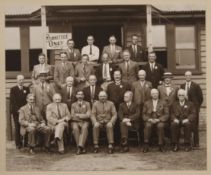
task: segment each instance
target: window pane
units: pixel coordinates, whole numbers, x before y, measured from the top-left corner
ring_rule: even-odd
[[[176,68],[181,69],[192,69],[196,68],[195,65],[195,50],[193,49],[177,49],[176,52]]]
[[[5,29],[5,50],[13,50],[20,49],[20,28],[18,27],[8,27],[6,28]]]
[[[166,47],[166,29],[165,25],[153,25],[152,28],[152,41],[153,47]]]
[[[21,51],[19,50],[7,50],[5,51],[6,65],[6,71],[21,71]]]
[[[176,49],[195,49],[195,28],[192,26],[188,26],[190,27],[176,27]]]

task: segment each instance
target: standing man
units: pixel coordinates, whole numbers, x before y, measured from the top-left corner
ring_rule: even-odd
[[[113,102],[107,100],[107,95],[105,91],[101,91],[99,94],[99,101],[97,101],[93,104],[91,120],[92,120],[93,128],[93,137],[94,147],[94,151],[96,154],[99,150],[99,144],[98,146],[99,141],[99,137],[100,129],[102,128],[106,128],[107,137],[108,143],[109,154],[112,154],[113,152],[114,147],[113,146],[114,142],[114,138],[113,129],[115,122],[117,118],[117,113],[114,105]]]
[[[56,84],[58,89],[60,90],[63,85],[64,87],[65,82],[67,77],[70,76],[74,77],[74,68],[72,64],[73,63],[68,62],[67,59],[67,54],[66,52],[62,52],[60,53],[61,63],[56,65],[55,67],[54,74],[54,78],[55,84]]]
[[[158,138],[159,151],[163,152],[165,151],[164,146],[164,136],[165,138],[164,130],[167,125],[167,121],[169,117],[169,109],[166,103],[159,99],[159,93],[157,89],[152,89],[151,92],[151,97],[153,98],[144,103],[143,111],[144,131],[144,143],[145,143],[143,151],[145,153],[149,151],[149,142],[151,137],[151,133],[154,126],[155,127],[157,132]]]
[[[48,125],[54,132],[54,139],[53,143],[57,143],[58,145],[58,151],[60,154],[64,154],[64,146],[63,135],[65,128],[69,127],[68,126],[68,122],[71,118],[70,113],[66,104],[65,103],[61,103],[61,95],[57,93],[53,95],[53,102],[48,105],[46,110],[46,114]]]
[[[162,65],[158,63],[156,63],[156,56],[155,52],[150,52],[148,55],[148,62],[147,64],[143,66],[143,68],[146,72],[146,80],[151,82],[153,88],[157,88],[158,85],[162,83],[162,76],[163,78],[164,69]]]
[[[137,80],[137,73],[139,68],[137,63],[133,61],[130,60],[130,58],[131,56],[129,51],[128,50],[124,50],[122,55],[123,55],[124,62],[119,65],[119,67],[122,71],[122,81],[126,82],[130,84],[131,84],[135,81]]]
[[[140,110],[138,105],[133,102],[132,101],[133,97],[133,93],[130,91],[126,91],[124,95],[124,102],[120,104],[118,114],[118,116],[120,120],[121,141],[121,143],[122,148],[121,152],[127,152],[129,151],[128,140],[128,130],[132,128],[136,130],[139,130],[140,124]]]
[[[98,100],[98,95],[101,90],[102,92],[102,88],[101,87],[97,85],[97,79],[95,75],[90,75],[89,78],[89,86],[88,86],[83,89],[84,97],[85,95],[84,100],[90,102],[91,106],[92,106],[95,101]]]
[[[76,144],[78,149],[76,154],[78,155],[84,153],[86,153],[85,147],[86,139],[87,141],[89,122],[91,114],[91,110],[89,102],[82,100],[84,99],[84,95],[83,91],[79,90],[76,95],[77,101],[78,102],[73,103],[71,109],[71,115],[72,119],[71,125]]]
[[[40,72],[39,77],[39,83],[34,86],[32,90],[32,92],[35,96],[35,102],[36,106],[40,109],[41,113],[41,114],[44,118],[46,121],[46,108],[48,104],[52,102],[53,96],[55,92],[53,85],[47,82],[46,81],[47,73],[45,72]]]
[[[94,74],[93,67],[89,64],[88,63],[89,58],[88,55],[82,55],[82,58],[81,63],[76,66],[75,71],[75,76],[77,83],[77,88],[79,89],[83,89],[83,88],[88,86],[89,84],[89,80],[88,82],[89,77],[93,72]]]
[[[178,98],[179,100],[174,102],[172,105],[171,110],[171,131],[172,135],[173,151],[177,152],[179,148],[178,145],[180,129],[182,127],[184,127],[184,135],[185,151],[190,151],[191,149],[190,141],[191,139],[191,127],[193,123],[196,118],[196,109],[193,103],[185,99],[186,93],[184,89],[179,89],[178,92]]]
[[[20,130],[19,117],[19,109],[26,104],[26,98],[29,93],[29,88],[25,86],[24,85],[24,76],[22,75],[17,75],[17,85],[11,88],[10,93],[10,111],[13,117],[15,129],[15,144],[17,149],[19,149],[23,146],[21,142]]]
[[[199,147],[199,132],[198,127],[199,129],[199,118],[200,108],[203,101],[203,94],[200,86],[196,83],[192,81],[192,72],[188,71],[186,71],[185,74],[186,82],[183,84],[181,86],[182,89],[185,89],[187,99],[192,102],[195,106],[196,110],[196,117],[195,124],[193,128],[194,138],[194,147]]]
[[[65,86],[63,86],[61,90],[62,102],[67,104],[69,110],[71,110],[71,106],[73,102],[74,103],[76,100],[76,88],[74,86],[74,78],[70,76],[66,78],[66,82]]]
[[[87,41],[88,45],[84,46],[82,49],[81,54],[84,55],[84,54],[88,55],[89,62],[97,62],[99,59],[99,49],[98,47],[94,45],[94,37],[91,35],[90,34],[87,38]]]
[[[112,63],[116,64],[124,61],[122,60],[124,59],[121,59],[122,48],[120,46],[116,45],[116,37],[113,35],[112,34],[109,38],[109,42],[110,44],[106,46],[104,46],[102,54],[107,53],[109,56],[109,62]]]
[[[51,131],[49,127],[47,125],[46,127],[45,121],[44,121],[39,109],[35,104],[35,98],[33,94],[28,94],[27,97],[27,104],[20,108],[19,116],[19,120],[21,127],[21,134],[24,135],[27,133],[28,140],[28,144],[30,148],[29,152],[32,154],[36,154],[34,152],[34,148],[36,145],[36,139],[37,133],[39,133],[44,134],[44,138],[45,146],[46,151],[49,151],[49,146]]]
[[[138,45],[138,36],[135,34],[133,34],[132,37],[132,43],[128,48],[129,51],[131,55],[131,60],[137,62],[141,62],[145,61],[145,57],[144,50],[142,46],[143,45]]]
[[[63,51],[67,53],[67,60],[73,64],[74,66],[80,61],[81,55],[79,49],[74,48],[75,44],[73,39],[69,39],[68,38],[67,43],[68,48],[65,50]]]
[[[38,57],[39,63],[39,64],[34,66],[33,69],[31,79],[32,77],[32,83],[34,84],[38,84],[39,82],[38,75],[39,77],[40,72],[46,72],[47,74],[46,81],[54,80],[53,79],[53,73],[52,66],[46,63],[47,59],[46,61],[46,57],[44,53],[40,53]]]

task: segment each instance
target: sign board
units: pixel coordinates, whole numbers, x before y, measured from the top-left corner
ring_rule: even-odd
[[[46,39],[47,49],[53,50],[58,49],[66,49],[67,47],[67,41],[68,39],[72,39],[72,33],[47,33],[46,35]]]

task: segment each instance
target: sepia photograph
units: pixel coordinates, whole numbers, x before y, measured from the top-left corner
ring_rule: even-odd
[[[206,8],[206,0],[200,1],[186,1],[182,3],[153,3],[124,2],[112,3],[75,3],[29,4],[7,3],[3,9],[4,30],[2,35],[4,36],[3,52],[5,63],[5,75],[3,79],[5,83],[5,113],[3,114],[5,121],[5,172],[26,172],[59,171],[77,172],[112,171],[119,172],[134,171],[138,172],[145,171],[207,171],[207,95]]]

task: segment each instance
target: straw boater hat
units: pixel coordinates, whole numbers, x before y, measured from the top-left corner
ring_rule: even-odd
[[[165,72],[163,75],[163,79],[168,78],[173,78],[173,74],[170,72]]]

